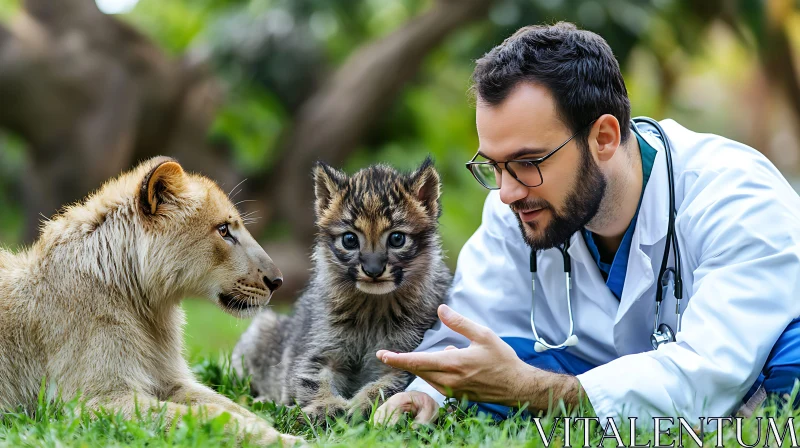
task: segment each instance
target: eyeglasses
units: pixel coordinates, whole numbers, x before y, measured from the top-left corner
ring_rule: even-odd
[[[481,161],[476,161],[481,154],[476,154],[471,161],[466,163],[466,167],[473,175],[478,182],[484,187],[491,190],[499,190],[502,177],[501,164],[508,171],[511,176],[523,185],[527,187],[538,187],[544,182],[539,165],[569,143],[574,138],[587,127],[591,126],[596,120],[593,121],[581,128],[560,145],[541,158],[533,159],[527,159],[511,160],[504,162],[497,162],[489,160]]]

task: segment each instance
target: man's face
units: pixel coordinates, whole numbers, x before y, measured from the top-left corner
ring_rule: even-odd
[[[503,169],[500,180],[500,197],[516,214],[523,236],[528,244],[535,250],[547,249],[565,242],[570,236],[588,223],[598,211],[606,189],[606,179],[591,154],[575,138],[539,166],[543,183],[533,188],[524,186]],[[476,119],[481,155],[496,162],[512,160],[541,158],[567,140],[573,133],[557,116],[555,102],[546,88],[530,83],[520,83],[500,105],[490,106],[478,101]]]

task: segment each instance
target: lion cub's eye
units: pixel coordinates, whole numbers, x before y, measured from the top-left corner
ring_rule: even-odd
[[[217,229],[220,235],[224,238],[228,237],[229,235],[229,226],[227,223],[218,226]]]

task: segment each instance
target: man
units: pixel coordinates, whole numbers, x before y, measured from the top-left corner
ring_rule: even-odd
[[[481,225],[462,250],[448,305],[439,309],[440,322],[429,331],[415,353],[377,352],[381,361],[419,376],[405,392],[395,395],[379,409],[377,420],[396,418],[400,412],[412,412],[418,422],[432,422],[446,395],[464,397],[501,416],[522,403],[539,410],[559,400],[574,405],[586,393],[599,418],[633,416],[682,416],[697,421],[700,416],[728,416],[748,400],[758,402],[765,392],[789,393],[800,372],[800,294],[800,199],[776,168],[760,153],[744,145],[714,135],[694,133],[669,120],[662,123],[665,136],[657,126],[630,122],[630,104],[617,61],[603,38],[565,23],[523,28],[478,61],[473,77],[477,100],[476,123],[481,148],[469,166],[479,183],[492,190],[486,200]],[[680,271],[674,292],[664,288],[661,313],[656,320],[656,297],[665,267],[664,284],[672,272]],[[653,323],[669,325],[677,340],[652,347]],[[535,338],[531,323],[531,275],[535,278]],[[671,142],[671,170],[667,163],[665,142]],[[536,251],[536,274],[532,272],[531,250]],[[674,197],[674,223],[671,215],[671,193]],[[566,270],[572,279],[567,293]],[[562,342],[560,349],[543,350]],[[676,244],[681,264],[676,267]]]

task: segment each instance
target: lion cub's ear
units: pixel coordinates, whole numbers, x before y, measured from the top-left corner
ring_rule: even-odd
[[[185,177],[185,173],[179,163],[173,159],[163,158],[161,162],[155,165],[144,177],[140,188],[140,202],[142,210],[147,214],[154,215],[159,205],[167,201],[184,187]]]

